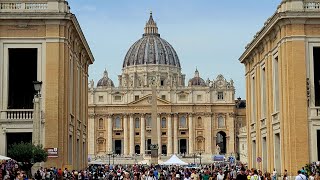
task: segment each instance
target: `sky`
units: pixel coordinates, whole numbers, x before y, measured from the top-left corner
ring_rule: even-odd
[[[245,84],[244,65],[240,63],[238,59],[244,51],[247,44],[252,41],[254,35],[262,28],[264,23],[275,11],[281,0],[231,0],[227,1],[223,0],[68,0],[71,10],[76,16],[87,40],[95,59],[94,64],[89,67],[89,80],[93,79],[96,83],[102,77],[104,69],[107,69],[110,78],[118,85],[118,77],[122,72],[122,64],[125,56],[128,50],[133,43],[142,37],[146,21],[148,20],[150,11],[152,11],[154,20],[156,21],[161,37],[169,42],[175,49],[179,57],[182,69],[182,73],[186,75],[186,81],[193,77],[196,66],[199,71],[201,76],[205,81],[208,77],[211,81],[221,74],[228,80],[233,79],[235,84],[236,92],[236,96],[245,99]]]

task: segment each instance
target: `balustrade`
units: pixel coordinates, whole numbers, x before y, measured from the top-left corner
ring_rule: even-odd
[[[0,9],[8,9],[9,10],[22,9],[22,3],[0,3]]]
[[[8,120],[12,119],[10,120],[19,119],[27,119],[25,120],[33,119],[33,109],[25,109],[21,110],[8,110],[2,111],[6,113],[6,117]]]
[[[320,2],[305,2],[304,5],[304,9],[307,10],[320,10]]]

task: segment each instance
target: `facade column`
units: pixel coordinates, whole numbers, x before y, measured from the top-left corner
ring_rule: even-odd
[[[162,132],[161,131],[161,121],[160,114],[158,114],[157,119],[157,133],[158,147],[159,147],[158,150],[158,155],[159,153],[161,157],[162,151],[161,136]]]
[[[123,122],[123,132],[124,136],[123,140],[124,146],[124,155],[128,155],[129,154],[128,149],[128,141],[129,143],[128,136],[128,122],[127,115],[124,115]]]
[[[171,114],[168,114],[168,118],[167,116],[168,122],[168,130],[167,145],[167,153],[168,155],[172,155],[172,123]]]
[[[140,140],[141,138],[140,154],[143,155],[145,154],[145,143],[146,145],[145,140],[145,132],[146,128],[145,123],[145,116],[143,113],[141,116],[141,124],[140,128],[141,132],[141,136]]]
[[[113,142],[113,138],[112,136],[113,132],[111,131],[113,131],[112,126],[112,116],[110,115],[108,115],[108,121],[107,119],[108,123],[108,144],[107,151],[109,151],[109,152],[113,150],[113,146],[112,148],[113,143],[111,142]]]
[[[189,128],[189,154],[193,154],[194,152],[194,133],[193,122],[193,118],[192,114],[189,114],[189,124],[188,122]]]
[[[206,154],[212,154],[212,149],[215,148],[215,143],[212,147],[212,127],[213,117],[212,113],[207,113],[205,117],[205,119],[206,123],[205,123],[207,127],[206,130],[206,136],[207,138],[205,140],[205,149],[202,150],[204,150]]]
[[[135,128],[133,118],[133,114],[130,114],[130,154],[131,156],[135,154],[134,143],[135,134],[134,132]]]
[[[229,125],[230,125],[229,127],[230,129],[229,134],[230,138],[228,144],[229,142],[229,153],[235,154],[235,117],[234,119],[235,115],[234,113],[229,113]],[[224,121],[227,122],[228,122],[228,121]]]
[[[174,114],[174,143],[173,141],[174,147],[174,154],[178,154],[178,114]]]
[[[88,155],[95,155],[95,147],[96,143],[95,139],[94,135],[95,137],[95,124],[94,126],[95,119],[95,115],[93,114],[89,114],[88,125],[88,141],[87,139],[88,143]],[[0,141],[0,142],[2,145],[3,143],[1,143],[1,140]],[[1,154],[1,149],[0,152]],[[104,122],[105,124],[105,121]]]

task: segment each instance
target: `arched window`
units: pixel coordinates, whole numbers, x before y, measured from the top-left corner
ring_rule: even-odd
[[[197,122],[197,128],[203,128],[203,122],[201,117],[198,117]]]
[[[104,129],[103,119],[101,117],[98,122],[98,125],[99,129]]]
[[[146,126],[149,127],[151,127],[151,116],[147,116]]]
[[[187,127],[186,126],[186,120],[185,116],[183,116],[180,118],[180,122],[179,126],[183,128]]]
[[[221,116],[219,116],[218,119],[218,128],[222,128],[225,127],[224,118]]]
[[[166,128],[166,118],[164,116],[161,121],[161,126],[162,128]]]
[[[139,118],[136,118],[135,121],[135,128],[140,128],[140,122]]]
[[[120,117],[116,117],[115,122],[115,127],[116,129],[120,129],[121,127],[121,122]]]

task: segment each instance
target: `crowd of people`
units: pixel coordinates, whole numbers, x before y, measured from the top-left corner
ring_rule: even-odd
[[[279,178],[283,180],[290,180],[286,170],[281,176],[275,170],[271,173],[266,172],[256,169],[247,169],[243,164],[215,164],[199,166],[162,166],[158,165],[154,166],[142,165],[91,165],[84,170],[77,171],[75,170],[61,169],[53,167],[51,168],[40,168],[32,177],[22,170],[17,162],[9,160],[1,162],[0,180],[25,180],[29,179],[44,180],[89,180],[93,179],[106,180],[182,180],[279,180]],[[319,171],[319,165],[313,164],[312,169],[308,169],[309,172],[303,168],[297,172],[295,180],[320,180]]]

